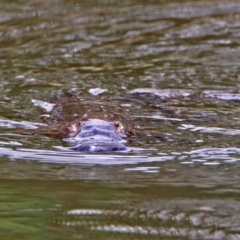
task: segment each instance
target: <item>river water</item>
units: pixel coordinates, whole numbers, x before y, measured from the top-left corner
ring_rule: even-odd
[[[1,239],[171,239],[240,239],[240,139],[239,77],[240,61],[240,2],[231,0],[157,1],[128,1],[106,0],[98,1],[22,0],[16,1],[1,1],[0,6],[0,152]],[[126,144],[133,150],[126,153],[104,154],[90,154],[61,151],[65,143],[61,140],[39,135],[21,135],[15,130],[36,128],[44,124],[41,120],[42,111],[34,103],[42,101],[46,104],[54,94],[64,91],[74,91],[84,98],[92,97],[96,101],[102,97],[114,99],[133,88],[186,89],[201,91],[220,91],[226,93],[223,100],[193,99],[189,101],[171,100],[166,102],[164,112],[157,96],[137,96],[132,109],[127,101],[125,107],[130,107],[129,116],[142,134],[139,138]],[[98,88],[106,91],[96,97],[91,95]],[[176,112],[174,116],[166,115],[168,111]],[[232,100],[230,93],[238,97]],[[164,135],[167,140],[160,137],[160,133]]]

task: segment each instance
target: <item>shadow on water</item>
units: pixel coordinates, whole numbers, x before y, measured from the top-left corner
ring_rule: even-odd
[[[239,95],[239,45],[240,5],[238,1],[146,1],[142,2],[136,1],[41,1],[1,1],[0,6],[0,144],[0,211],[0,225],[1,239],[192,239],[240,240],[239,169],[240,150],[239,133],[239,99],[233,97]],[[67,142],[40,135],[20,135],[14,130],[22,129],[35,130],[46,125],[39,116],[49,117],[31,103],[36,100],[48,103],[54,94],[64,91],[76,92],[83,98],[88,98],[98,90],[105,90],[98,96],[91,96],[96,101],[103,97],[114,104],[126,92],[139,87],[163,89],[188,89],[213,93],[212,100],[200,98],[183,100],[159,101],[159,96],[140,95],[129,99],[121,105],[129,114],[128,122],[134,123],[141,136],[127,142],[128,152],[109,154],[89,154],[66,151]],[[222,99],[214,100],[214,91],[222,92]]]

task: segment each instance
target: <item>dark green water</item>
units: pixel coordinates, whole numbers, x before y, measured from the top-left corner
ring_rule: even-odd
[[[0,1],[0,190],[0,239],[179,239],[224,239],[235,240],[240,239],[240,143],[239,138],[240,110],[238,101],[223,101],[209,102],[198,99],[192,102],[170,102],[167,106],[177,112],[186,113],[187,118],[171,118],[162,112],[157,98],[137,99],[142,103],[128,113],[144,135],[139,140],[126,144],[134,150],[123,154],[88,154],[58,151],[65,144],[60,140],[42,136],[21,135],[16,133],[16,129],[26,129],[43,124],[40,117],[42,113],[31,100],[48,101],[53,94],[64,90],[73,91],[84,97],[92,96],[88,91],[95,88],[107,89],[101,96],[113,97],[138,87],[188,89],[239,93],[240,45],[240,1],[133,1],[62,1],[58,0],[36,1]],[[172,137],[172,141],[162,141],[154,135],[162,133]]]

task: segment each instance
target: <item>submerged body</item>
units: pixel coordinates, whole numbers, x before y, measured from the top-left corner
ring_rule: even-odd
[[[180,119],[198,121],[213,120],[202,113],[190,112],[192,111],[179,110],[179,106],[186,106],[188,101],[191,105],[193,101],[202,104],[215,104],[219,105],[228,101],[240,101],[240,94],[234,94],[206,91],[202,92],[198,92],[191,90],[176,90],[138,89],[134,89],[124,95],[108,99],[104,98],[97,99],[91,98],[86,99],[75,97],[65,98],[53,105],[50,117],[50,121],[48,121],[48,127],[40,130],[43,134],[50,136],[54,136],[62,138],[73,138],[75,145],[68,148],[71,150],[90,152],[101,152],[124,151],[128,148],[124,145],[127,139],[135,134],[134,128],[135,120],[133,114],[137,115],[141,114],[143,110],[143,106],[147,108],[153,106],[158,109],[165,115],[167,120],[171,118],[175,121]],[[143,130],[138,125],[138,129]],[[143,136],[142,131],[141,136]]]
[[[68,148],[71,150],[89,152],[102,152],[123,151],[127,149],[127,148],[124,144],[127,138],[133,135],[133,131],[131,127],[127,126],[125,118],[127,118],[121,107],[115,105],[116,103],[112,104],[110,100],[100,99],[102,100],[94,100],[78,98],[67,98],[54,105],[50,117],[50,121],[48,121],[48,127],[41,130],[44,135],[53,136],[65,139],[69,138],[73,139],[74,145]]]

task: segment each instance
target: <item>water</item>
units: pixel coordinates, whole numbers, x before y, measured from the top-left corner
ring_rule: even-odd
[[[239,118],[239,47],[240,3],[236,1],[133,1],[36,1],[1,1],[0,6],[0,139],[1,239],[228,239],[233,240],[240,239],[240,222],[239,185],[240,177]],[[40,135],[23,135],[18,132],[22,129],[34,130],[47,124],[42,119],[48,114],[35,105],[45,105],[53,95],[63,91],[73,91],[83,98],[108,99],[113,103],[121,102],[129,122],[134,123],[139,136],[127,143],[131,151],[123,153],[93,155],[66,151],[67,142]],[[125,92],[139,87],[163,89],[186,89],[209,92],[214,95],[214,91],[223,92],[221,99],[194,98],[189,100],[171,99],[165,102],[159,101],[159,96],[145,95],[123,98]]]

